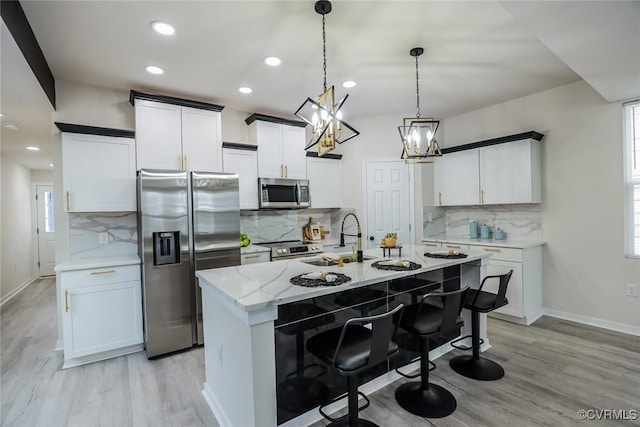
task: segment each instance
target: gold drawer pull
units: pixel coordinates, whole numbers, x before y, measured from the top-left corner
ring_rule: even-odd
[[[450,245],[445,246],[448,248],[455,249],[460,249],[461,247],[462,246]]]
[[[251,259],[260,257],[262,255],[256,254],[258,255],[245,255],[246,260],[247,259]]]
[[[429,246],[436,247],[439,245],[432,243],[424,243],[425,246]]]
[[[501,250],[499,249],[487,248],[483,248],[484,251],[491,252],[501,252]]]
[[[116,270],[107,270],[105,271],[101,271],[93,272],[89,273],[92,275],[96,275],[107,274],[116,273]]]
[[[69,312],[68,295],[68,290],[65,290],[65,312]]]

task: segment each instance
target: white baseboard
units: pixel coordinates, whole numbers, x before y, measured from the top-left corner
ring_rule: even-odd
[[[550,309],[545,309],[544,314],[552,317],[584,324],[627,334],[638,336],[640,336],[640,327],[617,322],[610,321],[592,317],[586,316]]]
[[[205,399],[213,413],[216,420],[221,427],[233,427],[224,410],[223,406],[219,402],[215,396],[209,385],[205,381],[202,393]]]
[[[7,302],[16,296],[25,289],[38,278],[38,277],[34,275],[28,279],[11,292],[5,296],[0,300],[0,307],[4,305]]]

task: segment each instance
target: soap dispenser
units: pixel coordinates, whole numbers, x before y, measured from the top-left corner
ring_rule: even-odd
[[[470,222],[470,238],[473,239],[477,239],[479,230],[478,229],[478,223],[473,220],[471,221]]]

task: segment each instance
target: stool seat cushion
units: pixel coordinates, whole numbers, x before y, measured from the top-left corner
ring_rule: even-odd
[[[486,312],[491,311],[508,303],[507,298],[504,298],[504,301],[496,306],[496,302],[497,296],[496,294],[484,291],[479,291],[475,289],[469,289],[466,299],[465,303],[464,308],[472,310],[474,309],[480,312]]]
[[[418,315],[419,304],[413,304],[405,308],[401,322],[401,327],[409,332],[413,334],[426,336],[439,333],[443,316],[443,308],[426,303],[424,303]],[[463,325],[463,319],[457,315],[455,326],[458,327]]]
[[[345,373],[357,370],[367,365],[370,353],[372,336],[371,330],[362,326],[356,325],[352,325],[347,328],[341,347],[341,349],[336,358],[335,365],[336,369]],[[332,365],[335,352],[342,331],[342,327],[338,327],[318,334],[310,338],[307,342],[307,349],[313,354],[327,364]],[[393,341],[389,341],[388,354],[390,356],[398,351],[398,345]]]

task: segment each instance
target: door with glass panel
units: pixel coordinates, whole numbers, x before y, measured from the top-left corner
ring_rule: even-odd
[[[37,209],[36,208],[37,216],[37,239],[39,276],[50,276],[55,274],[54,270],[55,264],[55,236],[54,213],[54,200],[53,185],[36,184],[37,197],[36,201]]]

